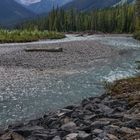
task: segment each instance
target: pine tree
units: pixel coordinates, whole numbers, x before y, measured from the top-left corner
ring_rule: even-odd
[[[139,31],[140,33],[140,0],[137,0],[136,3],[136,31]]]

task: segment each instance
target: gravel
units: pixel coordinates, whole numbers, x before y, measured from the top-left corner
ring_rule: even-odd
[[[67,42],[52,44],[41,45],[42,48],[55,48],[59,47],[63,48],[63,52],[26,52],[25,49],[30,48],[38,48],[41,46],[35,45],[31,45],[15,47],[9,47],[3,48],[5,47],[0,47],[0,66],[5,67],[21,67],[27,69],[37,69],[41,70],[50,69],[69,68],[75,68],[76,66],[80,66],[81,64],[96,60],[96,59],[100,59],[109,58],[116,54],[116,51],[109,47],[104,45],[104,46],[99,43],[99,42],[91,40],[86,40],[88,41],[79,41]]]

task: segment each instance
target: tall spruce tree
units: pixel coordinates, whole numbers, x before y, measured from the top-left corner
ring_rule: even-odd
[[[140,32],[140,0],[137,0],[136,3],[136,32]]]

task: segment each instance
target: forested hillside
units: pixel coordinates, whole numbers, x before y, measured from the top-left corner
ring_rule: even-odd
[[[44,17],[39,19],[28,22],[25,23],[19,26],[19,28],[24,28],[31,29],[36,28],[40,30],[44,30],[63,31],[88,31],[86,30],[95,31],[107,32],[128,33],[133,32],[135,29],[135,6],[131,5],[125,5],[125,6],[113,8],[109,8],[107,9],[94,11],[88,12],[78,12],[75,10],[70,9],[72,10],[65,11],[61,9],[57,9],[52,11],[53,12],[49,13],[48,17]]]

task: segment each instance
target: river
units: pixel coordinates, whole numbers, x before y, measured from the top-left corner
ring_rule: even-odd
[[[92,96],[99,96],[105,91],[104,86],[104,82],[111,82],[118,79],[135,75],[139,73],[137,69],[137,65],[134,61],[140,60],[140,42],[135,40],[131,36],[123,35],[92,35],[88,36],[67,35],[66,39],[56,40],[47,40],[35,42],[27,43],[0,44],[0,125],[8,124],[16,121],[20,121],[26,119],[35,118],[40,116],[48,111],[52,111],[70,104],[76,104],[84,98]],[[66,46],[68,43],[73,43],[76,41],[81,41],[94,42],[101,45],[106,46],[110,48],[115,52],[115,51],[119,54],[105,57],[97,58],[83,63],[79,63],[76,67],[71,65],[67,68],[59,69],[48,69],[39,71],[34,68],[21,67],[21,64],[15,66],[11,65],[9,54],[16,55],[15,51],[22,52],[23,48],[32,46],[36,45],[40,46],[50,44],[58,44],[58,42],[60,47],[64,42]],[[9,66],[1,65],[5,62],[10,62]],[[19,53],[21,56],[23,55]]]

